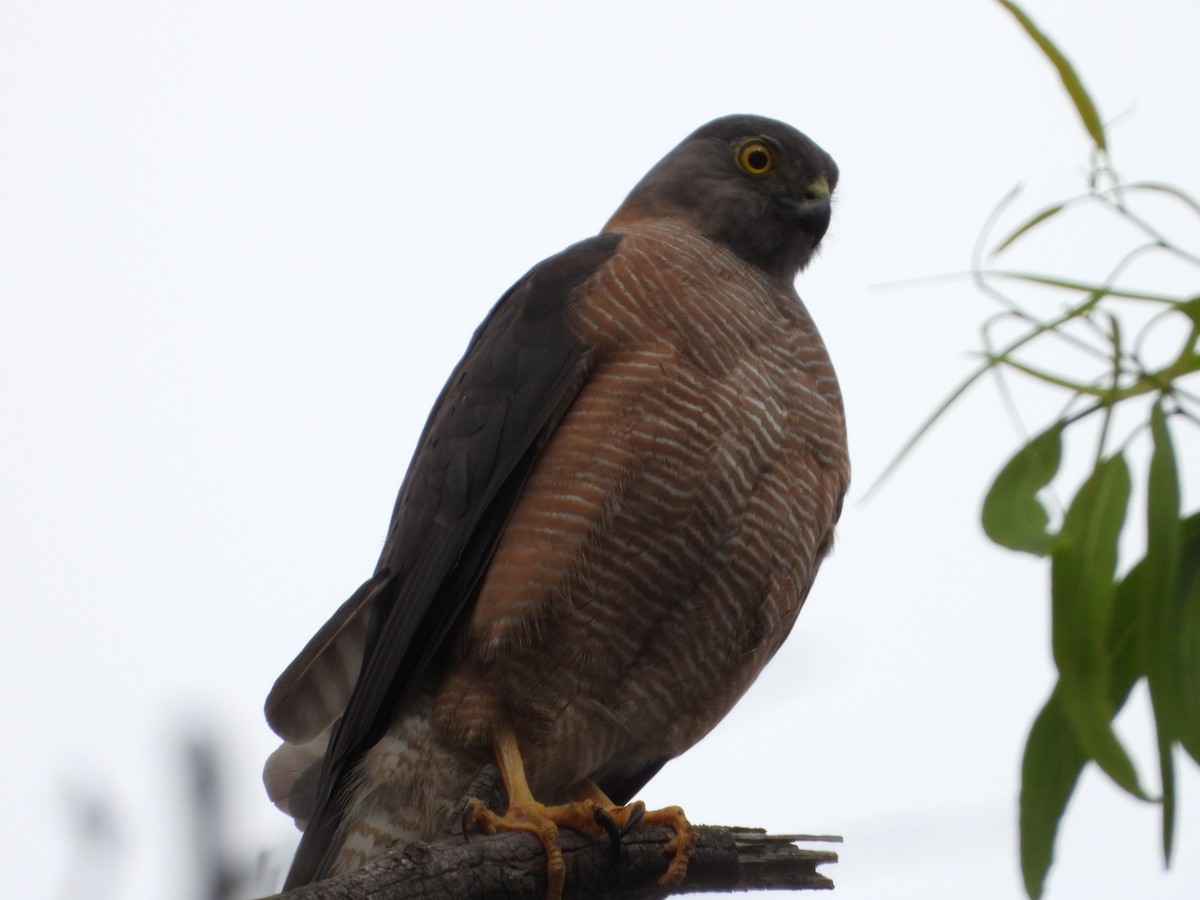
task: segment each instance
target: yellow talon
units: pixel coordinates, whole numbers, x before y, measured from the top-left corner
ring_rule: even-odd
[[[676,806],[648,812],[640,802],[623,806],[615,805],[591,779],[583,779],[569,791],[575,802],[554,806],[546,806],[534,800],[528,785],[518,745],[510,724],[506,723],[497,732],[493,740],[495,755],[510,803],[503,817],[495,813],[478,800],[471,798],[468,821],[480,825],[486,833],[493,834],[499,831],[526,831],[537,835],[547,855],[547,900],[561,900],[565,877],[565,864],[558,840],[558,829],[565,827],[596,837],[606,832],[598,821],[597,810],[603,810],[621,832],[632,822],[665,825],[673,828],[675,833],[665,850],[673,855],[667,870],[659,880],[662,885],[678,885],[685,877],[689,858],[696,841],[696,836],[681,808]]]
[[[539,838],[547,857],[547,900],[557,900],[561,899],[565,878],[565,865],[558,841],[559,814],[569,807],[546,807],[534,802],[511,803],[503,816],[497,815],[477,800],[472,799],[469,821],[480,824],[486,833],[493,834],[499,831],[525,831],[533,833]]]
[[[637,824],[665,825],[674,829],[674,836],[664,850],[673,855],[667,871],[658,881],[663,885],[676,885],[682,882],[686,874],[688,861],[696,842],[696,835],[680,806],[674,806],[652,811],[645,811],[644,804],[639,801],[623,807],[618,806],[590,779],[584,779],[571,789],[571,796],[578,800],[588,799],[609,813],[620,829],[624,830],[635,812],[640,820]]]
[[[674,836],[665,848],[665,852],[674,854],[666,872],[659,879],[659,885],[679,885],[685,878],[691,853],[695,846],[697,838],[681,807],[671,806],[658,810],[646,812],[642,819],[643,823],[669,826],[674,829]]]

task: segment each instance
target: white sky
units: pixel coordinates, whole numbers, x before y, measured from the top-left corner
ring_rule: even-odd
[[[176,730],[199,719],[223,735],[239,836],[247,849],[283,845],[294,833],[261,792],[259,766],[275,744],[260,709],[272,680],[324,618],[371,572],[403,472],[430,404],[483,312],[532,263],[597,230],[646,168],[698,125],[731,111],[769,114],[797,125],[834,155],[843,173],[826,250],[798,282],[837,363],[848,406],[858,499],[918,421],[966,371],[988,303],[963,282],[878,291],[877,284],[964,270],[982,220],[1017,181],[1027,188],[1010,221],[1081,188],[1088,146],[1052,71],[998,6],[989,2],[524,3],[6,2],[0,9],[0,671],[5,686],[1,839],[9,897],[59,897],[72,847],[69,788],[92,785],[116,797],[123,841],[113,895],[132,900],[174,895],[179,839]],[[847,505],[839,540],[791,640],[743,703],[707,740],[665,770],[643,793],[648,804],[682,803],[696,821],[846,835],[834,876],[840,898],[1019,898],[1015,835],[1016,773],[1029,722],[1051,688],[1045,569],[986,544],[976,523],[981,492],[1018,438],[988,385],[937,430],[875,501]],[[1114,129],[1115,161],[1127,177],[1169,180],[1197,193],[1198,4],[1031,0],[1030,12],[1069,53]],[[1157,810],[1126,799],[1089,770],[1065,820],[1050,897],[1200,897],[1200,777],[1185,765],[1176,872],[1160,877]],[[1157,783],[1144,715],[1121,723],[1150,787]],[[1097,266],[1086,237],[1038,261],[1044,266]]]

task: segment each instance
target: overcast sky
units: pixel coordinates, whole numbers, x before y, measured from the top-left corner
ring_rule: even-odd
[[[179,729],[205,722],[220,733],[241,846],[284,850],[296,832],[266,800],[258,774],[276,740],[262,721],[261,703],[275,677],[325,618],[372,571],[400,480],[429,407],[480,318],[507,286],[538,260],[597,230],[645,170],[694,128],[721,114],[752,111],[792,122],[835,156],[842,174],[826,249],[797,283],[829,346],[845,391],[856,480],[838,540],[791,640],[727,721],[644,789],[648,804],[681,803],[695,821],[846,835],[839,865],[828,868],[842,898],[1019,898],[1015,821],[1018,764],[1028,725],[1051,688],[1045,567],[987,545],[976,522],[983,489],[1020,437],[989,384],[942,424],[871,503],[856,502],[920,419],[967,371],[989,303],[961,279],[879,290],[886,283],[964,271],[983,220],[1017,182],[1026,187],[1006,222],[1082,189],[1089,147],[1052,70],[996,3],[958,0],[728,3],[60,2],[7,1],[0,9],[0,671],[5,686],[1,838],[9,897],[62,897],[73,851],[71,796],[80,785],[115,798],[121,842],[111,869],[95,869],[94,894],[132,900],[179,895]],[[1029,11],[1072,57],[1112,128],[1114,160],[1127,177],[1171,181],[1197,194],[1200,6],[1167,0],[1030,0]],[[1176,872],[1161,876],[1157,809],[1124,798],[1089,769],[1066,817],[1050,897],[1200,897],[1200,777],[1185,765]],[[1103,272],[1108,237],[1073,239],[1026,261],[1061,272]],[[1157,783],[1141,693],[1121,725],[1151,788]],[[1182,446],[1196,508],[1197,443]]]

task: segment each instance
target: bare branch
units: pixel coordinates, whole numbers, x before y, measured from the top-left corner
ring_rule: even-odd
[[[597,840],[565,829],[559,836],[568,873],[563,898],[619,898],[623,900],[653,900],[673,895],[706,891],[793,890],[828,890],[834,883],[816,870],[818,866],[838,861],[836,852],[798,848],[794,841],[841,841],[834,837],[783,835],[767,835],[764,830],[738,827],[697,826],[698,838],[684,883],[669,888],[657,884],[666,867],[672,829],[657,826],[638,828],[623,839],[619,861],[614,864],[608,838]],[[540,900],[546,895],[545,856],[535,835],[511,832],[496,835],[446,836],[431,844],[420,843],[397,848],[358,870],[280,895],[292,900]]]

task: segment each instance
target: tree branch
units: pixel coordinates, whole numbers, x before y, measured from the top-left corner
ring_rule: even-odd
[[[683,893],[764,890],[832,890],[833,881],[816,871],[817,866],[838,861],[834,851],[798,849],[794,842],[841,842],[840,836],[768,835],[761,829],[732,826],[696,826],[697,839],[683,884],[667,887],[657,884],[668,863],[667,845],[675,835],[670,827],[641,825],[622,838],[619,859],[614,862],[611,842],[565,829],[558,834],[566,868],[563,900],[653,900]],[[539,839],[530,833],[506,832],[490,836],[465,832],[458,816],[434,842],[398,846],[355,871],[264,900],[402,900],[543,900],[546,890],[546,858]],[[459,806],[464,809],[470,797],[493,809],[506,809],[507,799],[499,769],[489,763],[476,778]]]
[[[705,891],[792,890],[832,890],[833,881],[816,871],[819,865],[837,862],[836,852],[796,848],[794,841],[829,841],[841,838],[767,834],[761,829],[719,826],[696,826],[698,839],[683,884],[665,888],[656,882],[666,869],[666,846],[674,834],[669,827],[639,827],[623,838],[619,861],[614,865],[608,838],[596,839],[564,829],[559,836],[567,871],[564,898],[618,898],[622,900],[655,900],[672,895]],[[510,832],[494,835],[446,836],[431,844],[419,843],[397,848],[353,872],[279,895],[289,900],[541,900],[546,895],[545,857],[537,837],[526,833]]]

